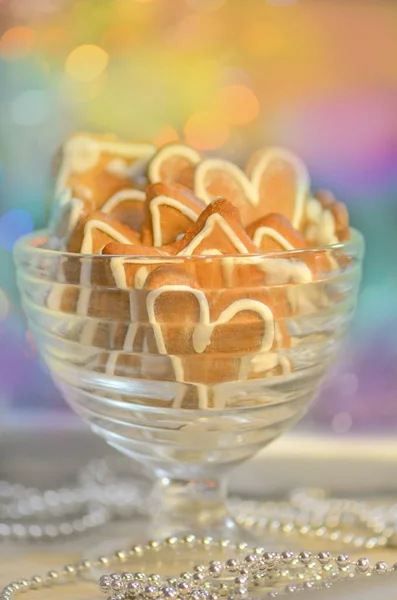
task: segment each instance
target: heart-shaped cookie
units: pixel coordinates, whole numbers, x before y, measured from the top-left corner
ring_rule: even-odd
[[[195,167],[202,158],[199,152],[187,145],[176,142],[172,142],[161,147],[155,154],[149,162],[147,175],[150,183],[156,183],[161,182],[167,185],[172,185],[177,183],[193,188],[193,179]]]
[[[153,328],[158,352],[170,357],[174,370],[176,381],[192,383],[197,386],[198,408],[210,408],[211,391],[207,386],[216,382],[237,380],[242,358],[251,353],[264,353],[269,351],[275,343],[275,325],[272,309],[263,301],[264,295],[258,291],[259,300],[248,296],[241,289],[239,299],[226,290],[221,294],[202,290],[194,279],[178,266],[171,266],[153,271],[146,280],[145,289],[147,289],[146,303],[148,319]],[[176,398],[177,402],[181,405],[181,398]]]
[[[290,152],[280,148],[269,148],[256,152],[249,162],[245,173],[235,164],[225,160],[213,158],[204,160],[197,165],[194,178],[194,192],[207,203],[219,196],[223,197],[231,201],[240,211],[242,221],[245,226],[270,213],[278,213],[288,218],[296,229],[300,229],[305,203],[309,193],[310,183],[309,176],[306,168],[299,158]]]
[[[195,196],[191,190],[179,184],[169,185],[162,183],[157,183],[148,187],[146,191],[146,200],[144,206],[144,219],[142,229],[142,243],[146,245],[151,245],[158,247],[169,244],[173,242],[190,227],[196,222],[201,213],[207,206]]]

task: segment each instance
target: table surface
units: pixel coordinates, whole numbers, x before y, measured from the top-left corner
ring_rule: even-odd
[[[394,491],[397,472],[397,446],[395,440],[328,440],[311,436],[286,436],[272,446],[265,454],[265,460],[260,457],[240,468],[232,480],[232,491],[252,495],[264,490],[269,495],[282,494],[287,490],[298,485],[325,485],[334,490],[344,490],[355,495],[359,490]],[[107,455],[106,444],[87,432],[52,432],[48,430],[44,435],[42,431],[20,433],[10,432],[0,437],[0,479],[9,478],[39,487],[58,486],[65,480],[70,481],[71,477],[86,460]],[[81,538],[44,545],[0,545],[0,587],[11,581],[37,574],[42,575],[65,564],[77,562],[105,540],[124,535],[127,530],[135,531],[134,524],[118,523]],[[80,582],[73,586],[58,587],[56,594],[57,599],[93,600],[106,597],[98,592],[97,585],[89,582]],[[397,561],[397,548],[380,551],[365,552],[375,560],[385,560],[392,564]],[[297,540],[292,549],[320,551],[323,547],[309,547],[307,540]],[[35,596],[44,600],[54,598],[54,590],[42,590]],[[291,539],[287,538],[280,543],[283,549],[291,549]],[[176,574],[183,570],[178,562],[171,572]],[[140,565],[127,565],[126,569],[137,570]],[[334,553],[347,550],[335,546]]]

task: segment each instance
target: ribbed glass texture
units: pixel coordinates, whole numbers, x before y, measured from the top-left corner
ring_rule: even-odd
[[[363,238],[355,231],[350,242],[335,247],[266,255],[229,257],[217,256],[193,257],[128,258],[128,269],[132,269],[139,289],[122,285],[116,274],[125,273],[126,263],[116,257],[73,255],[44,249],[46,232],[21,239],[15,250],[19,288],[31,331],[57,385],[70,406],[113,446],[144,463],[158,475],[179,478],[201,477],[247,459],[300,418],[313,397],[328,366],[335,356],[353,315],[358,293],[363,252]],[[185,275],[200,283],[193,289],[188,289],[183,283]]]

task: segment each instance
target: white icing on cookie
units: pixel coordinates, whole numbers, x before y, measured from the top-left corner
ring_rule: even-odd
[[[265,237],[269,237],[279,244],[283,249],[287,251],[294,250],[295,248],[282,234],[275,229],[270,227],[262,226],[264,227],[258,227],[255,232],[253,238],[253,243],[259,247],[261,246],[262,239]]]
[[[199,153],[191,147],[180,144],[170,144],[161,148],[152,159],[148,168],[148,178],[152,183],[156,183],[162,181],[161,174],[161,166],[169,157],[181,157],[187,159],[193,166],[200,162],[201,157]]]
[[[145,198],[145,193],[139,190],[125,189],[117,192],[108,200],[105,203],[101,209],[101,211],[106,213],[110,213],[122,203],[127,201],[131,201],[144,202]]]
[[[283,148],[273,147],[263,151],[258,161],[252,170],[250,178],[257,195],[257,205],[260,201],[259,189],[264,172],[268,169],[269,165],[275,161],[284,162],[292,165],[297,175],[297,180],[294,215],[291,219],[292,226],[298,230],[303,217],[307,197],[310,187],[310,179],[308,171],[304,163],[294,154]]]
[[[259,315],[262,319],[264,323],[264,330],[259,351],[264,352],[270,350],[274,341],[274,319],[273,314],[269,307],[263,303],[256,300],[246,299],[241,299],[234,302],[224,309],[216,320],[211,321],[209,305],[206,295],[200,290],[195,289],[185,285],[166,285],[150,291],[147,296],[146,303],[148,313],[149,321],[152,324],[158,349],[161,354],[168,354],[162,332],[162,324],[158,323],[155,314],[155,301],[163,294],[169,292],[181,292],[188,293],[196,297],[199,307],[199,320],[194,329],[193,338],[193,347],[196,353],[203,353],[211,341],[212,334],[215,328],[230,321],[238,314],[245,311],[253,312]]]
[[[227,236],[239,254],[245,254],[250,253],[250,251],[228,223],[219,213],[214,213],[209,216],[203,228],[177,255],[183,256],[192,255],[201,242],[212,233],[215,225],[219,225],[222,230]]]
[[[304,230],[304,236],[309,243],[316,246],[326,246],[336,244],[340,241],[339,240],[336,234],[336,225],[334,217],[331,211],[322,207],[321,203],[315,198],[310,198],[307,203],[306,212],[307,223]]]
[[[257,206],[259,202],[259,197],[254,187],[243,171],[236,165],[226,160],[214,158],[210,158],[202,161],[197,165],[194,178],[194,193],[208,205],[214,199],[208,192],[208,187],[206,179],[209,172],[217,170],[223,171],[228,173],[233,181],[237,181],[249,203],[253,206]]]
[[[160,211],[160,206],[168,206],[178,211],[189,219],[194,223],[195,223],[199,215],[193,210],[181,202],[173,198],[163,195],[153,197],[149,205],[152,218],[153,240],[153,244],[155,247],[159,247],[163,245],[162,232],[161,226]]]
[[[63,160],[56,184],[56,194],[65,188],[68,177],[72,173],[84,173],[94,168],[98,163],[102,153],[114,154],[116,158],[138,159],[147,158],[153,154],[155,147],[151,144],[140,144],[106,140],[101,140],[82,135],[74,136],[65,143],[63,149]]]
[[[116,228],[105,222],[98,219],[90,219],[86,224],[84,230],[84,236],[81,248],[81,254],[93,254],[93,231],[98,230],[106,234],[113,240],[116,242],[127,244],[132,244],[133,242],[130,238],[126,236],[119,232]]]

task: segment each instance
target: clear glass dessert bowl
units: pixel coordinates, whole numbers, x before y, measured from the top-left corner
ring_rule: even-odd
[[[156,480],[152,497],[147,499],[156,534],[185,533],[233,537],[238,530],[227,508],[225,479],[232,468],[251,457],[298,420],[305,412],[338,349],[353,316],[359,289],[364,244],[361,235],[353,230],[351,241],[330,247],[260,255],[181,257],[120,257],[80,255],[45,249],[46,231],[20,239],[15,248],[18,283],[29,326],[55,382],[70,406],[110,445],[143,464],[147,473]],[[193,288],[185,284],[193,274],[199,284]],[[132,274],[135,287],[130,286]]]

